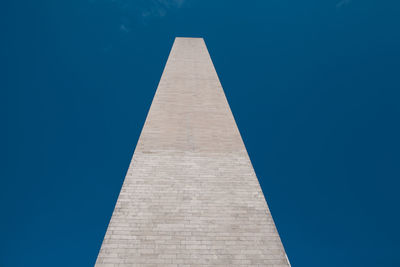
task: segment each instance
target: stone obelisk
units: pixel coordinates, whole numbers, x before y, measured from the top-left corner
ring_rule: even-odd
[[[202,38],[176,38],[163,73],[132,159],[96,262],[96,267],[151,266],[267,266],[282,267],[290,265],[258,181],[205,44]]]

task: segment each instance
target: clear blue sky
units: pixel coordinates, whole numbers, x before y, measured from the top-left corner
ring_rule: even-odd
[[[400,266],[400,193],[400,104],[400,2],[393,0],[260,0],[256,1],[168,0],[79,0],[57,1],[53,0],[19,1],[8,0],[0,2],[0,115],[1,119],[0,144],[1,152],[0,167],[0,267],[52,266],[93,266],[136,143],[175,36],[204,37],[270,207],[288,255],[294,267],[349,266]]]

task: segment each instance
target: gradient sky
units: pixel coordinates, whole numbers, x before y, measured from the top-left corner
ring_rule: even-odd
[[[390,0],[257,0],[253,1],[179,0],[67,0],[7,1],[0,2],[0,114],[1,118],[0,145],[1,150],[0,169],[0,267],[50,266],[93,266],[138,138],[175,36],[204,37],[264,192],[291,263],[293,267],[350,266],[400,266],[400,193],[400,105],[400,1]]]

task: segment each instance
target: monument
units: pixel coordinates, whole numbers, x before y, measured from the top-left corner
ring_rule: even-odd
[[[161,266],[263,266],[286,267],[290,265],[263,194],[205,44],[202,38],[176,38],[152,103],[127,173],[96,262],[96,267]]]

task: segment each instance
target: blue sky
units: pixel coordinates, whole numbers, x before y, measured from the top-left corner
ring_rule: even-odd
[[[0,93],[1,138],[0,199],[1,219],[0,266],[93,266],[136,143],[175,36],[204,37],[291,262],[294,267],[329,266],[400,266],[399,194],[400,182],[400,124],[400,34],[399,1],[347,0],[260,0],[256,1],[166,0],[153,1],[113,0],[63,1],[45,0],[31,1],[3,1],[0,5]]]

